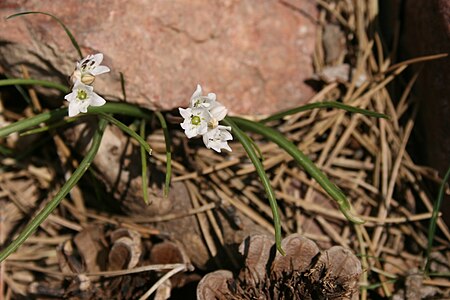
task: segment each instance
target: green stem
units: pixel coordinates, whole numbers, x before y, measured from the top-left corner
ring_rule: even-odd
[[[151,120],[151,111],[144,108],[139,107],[135,105],[121,102],[107,102],[106,104],[100,107],[88,107],[88,113],[97,114],[101,113],[114,114],[124,115],[137,118],[142,119],[149,121]]]
[[[128,134],[139,142],[140,145],[151,155],[152,150],[148,143],[140,136],[134,131],[132,130],[127,126],[118,120],[109,115],[100,112],[99,116],[120,128],[121,130]]]
[[[25,241],[47,218],[60,203],[81,178],[86,171],[90,166],[99,148],[102,138],[104,130],[107,124],[106,120],[100,119],[98,126],[93,138],[91,147],[77,169],[74,172],[54,198],[42,209],[24,229],[15,240],[2,251],[0,253],[0,263],[4,260],[12,253],[20,247]]]
[[[277,201],[272,187],[270,181],[258,156],[251,142],[249,137],[238,127],[234,121],[234,118],[226,117],[222,122],[227,125],[232,127],[232,132],[234,136],[238,139],[243,146],[254,166],[260,178],[267,195],[272,212],[273,216],[273,220],[275,233],[275,238],[277,250],[283,255],[285,255],[285,253],[281,246],[281,221],[279,215]]]
[[[165,140],[166,154],[166,171],[165,182],[164,193],[164,197],[167,197],[169,193],[170,184],[172,171],[171,170],[171,141],[169,133],[165,119],[161,112],[157,111],[155,113],[159,121],[163,131]]]
[[[74,47],[77,51],[82,60],[83,56],[80,48],[76,40],[73,35],[70,31],[60,19],[53,15],[49,13],[37,11],[26,11],[28,12],[23,12],[11,15],[6,18],[6,19],[10,19],[19,16],[21,16],[29,14],[41,14],[46,15],[51,17],[59,23],[63,28],[66,33],[70,39]]]
[[[142,172],[141,176],[142,184],[142,189],[144,202],[148,205],[149,204],[148,189],[147,168],[147,160],[146,149],[141,145],[140,149]],[[140,135],[142,139],[145,139],[145,124],[146,126],[145,120],[141,120],[140,129]]]

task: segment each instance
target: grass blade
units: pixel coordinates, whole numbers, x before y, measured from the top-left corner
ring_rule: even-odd
[[[438,217],[439,217],[439,213],[443,198],[444,198],[444,194],[447,183],[450,178],[450,165],[447,171],[441,184],[436,202],[434,203],[432,215],[429,226],[428,233],[428,242],[426,254],[426,260],[425,273],[428,274],[429,272],[431,251],[435,235]]]
[[[107,102],[106,104],[100,107],[88,107],[88,113],[95,114],[105,113],[112,114],[116,114],[148,120],[151,120],[151,111],[144,108],[138,107],[138,106],[122,102]]]
[[[111,116],[104,113],[101,113],[98,115],[102,118],[115,125],[120,129],[138,141],[141,146],[142,146],[151,156],[152,150],[148,143],[140,136],[134,131],[124,124]]]
[[[69,93],[69,89],[67,86],[49,81],[32,79],[16,78],[12,78],[10,79],[6,79],[0,80],[0,86],[21,85],[36,85],[45,87],[52,88],[59,90],[65,93]]]
[[[234,122],[235,118],[227,117],[222,121],[226,125],[231,126],[233,135],[238,139],[243,146],[248,155],[250,159],[254,165],[257,173],[260,178],[267,195],[271,209],[272,210],[275,235],[276,248],[283,256],[285,253],[281,246],[281,223],[278,211],[278,207],[276,198],[269,179],[259,158],[254,148],[250,139]]]
[[[161,125],[164,135],[166,150],[166,171],[164,192],[164,197],[167,197],[169,193],[170,184],[171,180],[171,172],[172,174],[171,167],[171,141],[169,133],[167,126],[167,124],[163,115],[158,111],[156,111],[155,114],[157,117]]]
[[[14,151],[6,146],[0,144],[0,154],[7,156],[9,156],[15,153],[14,152]]]
[[[58,109],[51,111],[42,113],[32,117],[24,119],[0,128],[0,138],[5,137],[14,132],[19,132],[38,125],[44,122],[48,122],[48,121],[61,119],[67,115],[67,107],[62,109]]]
[[[64,198],[77,183],[89,167],[98,151],[107,122],[101,118],[93,138],[91,147],[77,169],[75,170],[73,174],[62,187],[55,197],[42,209],[24,229],[15,240],[2,251],[0,253],[0,263],[4,260],[19,247],[23,244],[28,237],[36,230],[38,226],[44,222],[51,213],[60,203]]]
[[[358,224],[364,223],[364,221],[354,214],[350,203],[340,189],[329,180],[323,172],[319,170],[315,164],[295,146],[292,142],[285,138],[282,134],[275,130],[262,124],[237,117],[231,117],[232,120],[239,126],[245,130],[249,130],[262,135],[277,144],[293,157],[305,170],[309,174],[313,177],[332,198],[337,202],[340,210],[349,221]]]
[[[27,103],[29,105],[33,104],[27,92],[19,85],[15,85],[15,87],[17,90],[22,96]],[[6,75],[4,76],[8,79],[14,79]]]
[[[144,202],[148,205],[149,204],[148,189],[147,168],[147,160],[146,149],[141,145],[140,149],[142,170],[141,179],[142,177],[142,189]],[[140,126],[140,134],[141,138],[145,140],[145,127],[146,123],[145,120],[142,120]]]
[[[19,134],[21,135],[19,136],[25,136],[40,133],[56,129],[64,126],[74,122],[78,120],[80,118],[75,117],[73,118],[71,118],[63,119],[54,123],[53,124],[40,127],[29,130]]]
[[[66,26],[59,18],[49,13],[37,11],[26,11],[28,12],[23,12],[11,15],[5,19],[9,19],[30,14],[41,14],[46,15],[51,17],[59,23],[63,28],[66,33],[70,39],[74,47],[77,51],[79,56],[81,60],[83,57],[81,50],[76,40],[69,29]]]
[[[121,85],[123,100],[125,102],[127,102],[127,98],[125,84],[125,80],[124,76],[122,72],[119,72]]]
[[[332,101],[330,102],[319,102],[307,104],[302,106],[287,110],[273,115],[267,118],[260,121],[261,123],[265,123],[271,121],[278,120],[286,116],[290,115],[309,110],[320,108],[335,108],[344,110],[350,112],[354,113],[358,113],[372,117],[390,119],[388,115],[372,111],[359,108],[341,103],[341,102]]]

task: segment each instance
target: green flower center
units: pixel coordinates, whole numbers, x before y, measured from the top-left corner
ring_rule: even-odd
[[[88,97],[88,95],[86,91],[81,89],[79,89],[77,93],[77,98],[80,100],[86,100]]]
[[[191,119],[191,123],[194,125],[199,125],[201,122],[201,118],[198,116],[192,116]]]

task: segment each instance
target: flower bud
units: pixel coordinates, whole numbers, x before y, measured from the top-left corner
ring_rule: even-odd
[[[86,73],[81,76],[81,81],[83,84],[90,85],[94,82],[95,78],[95,76],[89,73]]]

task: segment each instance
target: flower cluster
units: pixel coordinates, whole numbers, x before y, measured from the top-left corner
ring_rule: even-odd
[[[197,89],[193,94],[190,101],[190,105],[187,109],[179,108],[180,113],[184,120],[181,124],[181,126],[184,130],[187,137],[190,138],[202,135],[204,143],[208,149],[212,149],[220,153],[222,148],[231,151],[232,151],[228,144],[228,141],[233,139],[231,132],[231,127],[219,125],[219,122],[224,119],[228,111],[222,104],[216,101],[216,96],[214,93],[210,93],[206,96],[202,96],[202,89],[200,85],[197,85]]]
[[[103,98],[94,92],[92,85],[96,76],[111,71],[108,67],[100,65],[103,59],[103,53],[99,53],[94,55],[89,55],[77,63],[76,68],[70,78],[73,85],[71,93],[65,96],[65,98],[69,103],[69,107],[68,111],[70,117],[76,116],[81,112],[86,114],[88,106],[103,106],[106,102]]]

